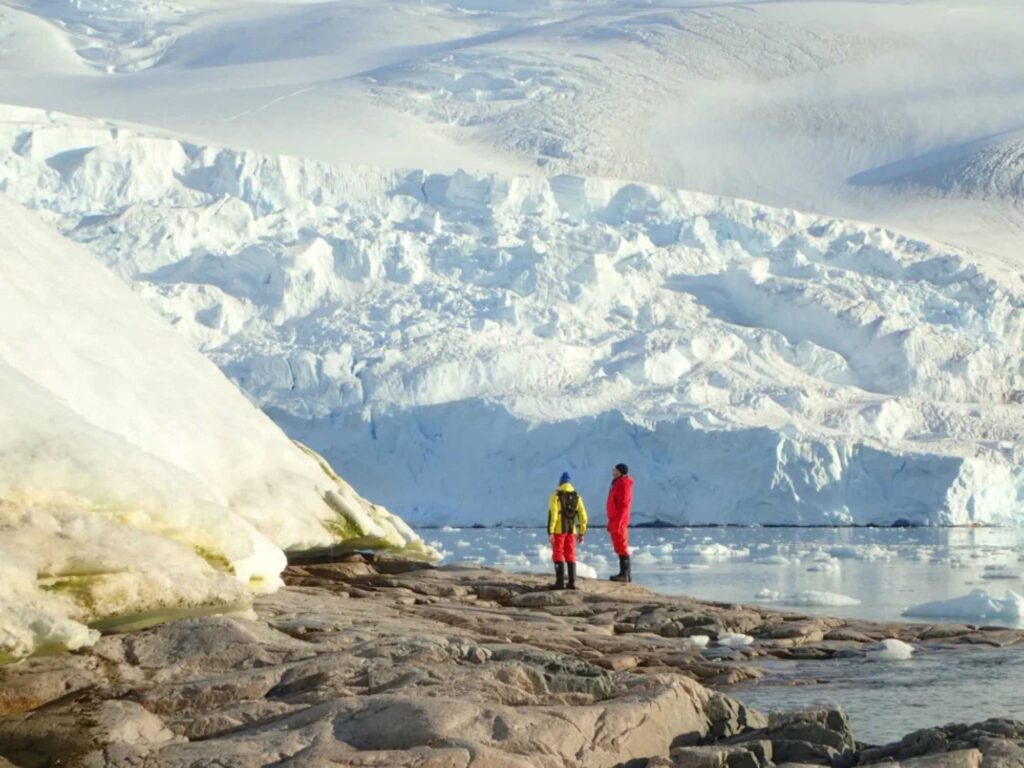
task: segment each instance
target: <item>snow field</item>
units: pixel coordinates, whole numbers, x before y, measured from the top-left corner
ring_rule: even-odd
[[[1020,147],[1024,60],[1017,35],[1024,11],[1014,0],[995,0],[963,9],[925,0],[840,4],[810,0],[749,4],[664,0],[625,5],[619,0],[552,0],[524,3],[455,4],[431,0],[330,4],[172,0],[77,2],[27,0],[0,8],[0,72],[0,101],[150,124],[177,135],[342,163],[522,172],[627,178],[885,223],[1017,258],[1022,228]]]

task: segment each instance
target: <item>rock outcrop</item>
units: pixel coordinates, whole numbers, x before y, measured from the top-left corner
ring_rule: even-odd
[[[756,768],[785,764],[844,766],[894,760],[906,765],[960,768],[984,753],[986,768],[1015,766],[1024,725],[1006,722],[923,731],[889,747],[859,747],[841,710],[824,710],[767,717],[716,689],[760,675],[749,659],[759,656],[818,658],[861,653],[878,639],[895,636],[922,643],[935,628],[909,625],[880,626],[654,595],[642,588],[587,581],[577,592],[548,592],[541,577],[479,568],[433,568],[352,556],[345,562],[291,566],[286,574],[289,587],[257,600],[257,620],[228,616],[190,619],[131,634],[105,636],[90,650],[0,667],[0,756],[17,766],[144,766],[148,768],[291,766],[532,766],[685,766],[689,768]],[[941,630],[942,642],[978,642],[993,633],[1001,643],[1020,639],[1021,633],[965,627]],[[752,641],[737,648],[705,648],[699,636],[722,637],[747,632]]]

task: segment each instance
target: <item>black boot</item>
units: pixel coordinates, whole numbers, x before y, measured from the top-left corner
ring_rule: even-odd
[[[631,582],[631,574],[630,559],[629,554],[625,556],[619,556],[619,564],[620,566],[618,574],[610,577],[610,581],[622,582],[626,583]]]
[[[568,565],[568,582],[567,589],[572,590],[576,590],[577,588],[575,581],[576,581],[576,563],[571,561]]]
[[[555,563],[556,582],[549,588],[553,590],[561,590],[565,589],[565,563]]]

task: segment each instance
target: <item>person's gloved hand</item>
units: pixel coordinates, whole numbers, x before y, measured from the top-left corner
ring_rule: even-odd
[[[577,534],[576,539],[578,544],[582,544],[584,541],[584,534]]]

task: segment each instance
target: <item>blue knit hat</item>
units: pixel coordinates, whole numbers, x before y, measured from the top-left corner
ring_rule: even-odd
[[[571,482],[571,475],[567,472],[563,472],[560,479],[559,484],[563,484]]]

